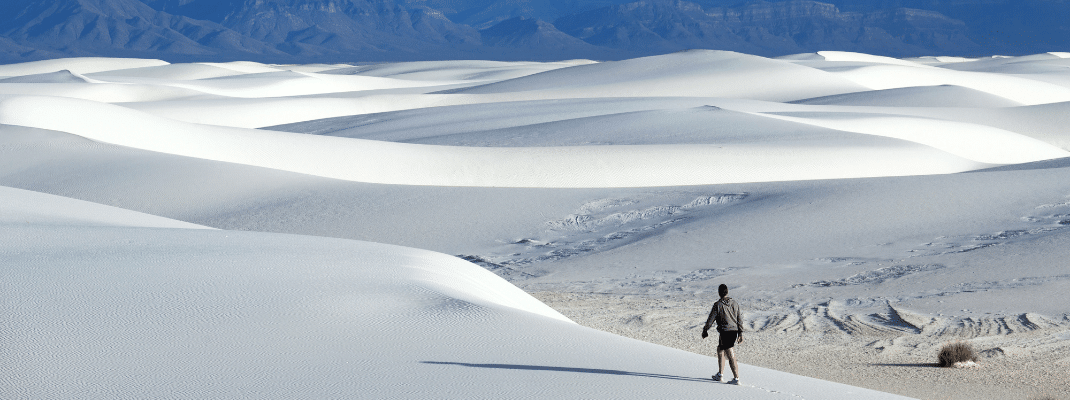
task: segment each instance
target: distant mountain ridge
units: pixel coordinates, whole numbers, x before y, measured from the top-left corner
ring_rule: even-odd
[[[4,37],[24,46],[76,55],[89,54],[106,54],[111,51],[166,52],[209,55],[221,51],[237,50],[269,54],[274,53],[271,46],[237,33],[211,21],[197,20],[158,11],[137,0],[52,0],[48,1],[22,1],[21,11],[11,14],[12,18],[0,22]]]
[[[244,59],[276,62],[363,61],[479,58],[486,59],[552,59],[575,58],[616,59],[698,48],[732,50],[768,56],[823,50],[854,51],[893,56],[944,55],[978,55],[1016,48],[1022,53],[1064,50],[1056,47],[1070,45],[1067,35],[1028,42],[1024,39],[1007,39],[992,31],[999,24],[1015,26],[1016,21],[1000,21],[971,9],[1018,10],[1006,4],[1009,0],[988,0],[972,8],[962,5],[970,1],[888,0],[866,2],[795,0],[772,2],[760,0],[728,5],[726,0],[576,0],[562,1],[540,0],[10,0],[9,11],[0,16],[0,61],[9,62],[66,56],[124,56],[160,58],[177,61]],[[1055,0],[1022,0],[1022,9],[1048,13],[1070,8],[1070,2]],[[1051,28],[1033,27],[1033,31],[1061,33],[1069,28],[1050,21]],[[935,9],[941,8],[967,16],[969,21],[953,18]]]
[[[965,23],[932,11],[901,8],[867,13],[841,12],[835,5],[806,0],[794,0],[780,3],[754,2],[735,8],[704,8],[695,3],[679,0],[643,0],[612,7],[608,7],[562,18],[554,22],[560,29],[593,44],[617,48],[643,49],[652,52],[676,51],[691,48],[719,48],[757,54],[783,54],[805,52],[823,48],[884,54],[975,52],[981,47],[967,37]]]

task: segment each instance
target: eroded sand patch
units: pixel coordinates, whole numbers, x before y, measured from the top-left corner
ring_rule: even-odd
[[[971,337],[953,329],[916,333],[879,330],[848,332],[836,327],[835,321],[829,318],[799,318],[785,315],[783,323],[754,330],[755,316],[764,314],[781,306],[742,300],[745,317],[751,325],[743,343],[736,348],[740,362],[816,378],[923,399],[977,399],[1038,398],[1046,395],[1061,398],[1070,397],[1070,386],[1065,385],[1070,377],[1070,342],[1064,339],[1070,335],[1070,321],[1061,321],[1050,326],[1010,333]],[[713,300],[707,295],[653,296],[539,291],[531,294],[579,324],[624,336],[710,356],[716,356],[716,342],[700,340],[701,329]],[[942,344],[964,338],[980,351],[981,359],[977,368],[950,369],[935,367],[936,353]],[[993,316],[977,324],[1005,324],[1006,316]],[[944,321],[945,326],[955,325],[950,321]],[[745,379],[747,371],[742,368],[741,373]]]

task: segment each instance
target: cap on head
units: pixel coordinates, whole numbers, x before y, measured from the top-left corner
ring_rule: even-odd
[[[722,297],[727,296],[728,292],[728,286],[724,284],[720,284],[718,288],[719,295]]]

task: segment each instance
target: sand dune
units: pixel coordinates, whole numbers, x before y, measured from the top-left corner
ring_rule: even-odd
[[[621,98],[565,99],[527,101],[454,103],[451,97],[460,95],[428,95],[424,96],[404,96],[409,104],[422,99],[438,99],[438,104],[410,109],[391,109],[268,127],[263,129],[347,137],[364,137],[392,141],[403,141],[533,125],[572,119],[645,111],[702,107],[710,103],[710,98]],[[611,130],[587,132],[574,138],[579,141],[592,134],[605,134]],[[363,101],[390,104],[379,97]]]
[[[255,128],[344,116],[426,108],[459,104],[478,103],[492,103],[493,99],[482,100],[464,96],[450,95],[373,94],[363,96],[347,97],[343,96],[319,97],[243,98],[216,97],[154,101],[122,104],[125,107],[180,121],[221,126]],[[435,87],[428,87],[416,92],[433,91]]]
[[[865,90],[866,86],[855,84],[849,80],[787,62],[729,52],[697,50],[630,60],[575,66],[502,82],[456,91],[469,94],[515,92],[535,92],[547,98],[680,96],[731,97],[766,100],[785,101]]]
[[[950,85],[940,85],[938,86],[918,86],[842,94],[795,101],[794,103],[812,105],[839,105],[885,107],[942,107],[987,108],[1013,107],[1024,105],[1008,99],[965,87]]]
[[[136,212],[114,207],[30,191],[0,186],[0,195],[3,199],[4,210],[0,217],[0,225],[9,226],[74,226],[97,227],[102,226],[121,227],[211,229],[206,227],[189,223]]]
[[[279,72],[245,73],[237,75],[209,78],[193,81],[171,82],[157,82],[165,85],[194,90],[214,95],[245,98],[296,96],[325,93],[345,92],[350,91],[417,87],[426,86],[426,83],[387,78],[333,75],[287,71]],[[453,82],[441,83],[448,84]]]
[[[55,72],[39,74],[19,76],[8,78],[0,79],[0,83],[98,83],[101,81],[92,80],[82,75],[73,73],[68,70],[64,70]]]
[[[1063,52],[1022,57],[893,59],[847,52],[822,52],[769,59],[728,52],[691,51],[617,62],[566,61],[555,63],[460,61],[362,65],[272,65],[248,62],[172,64],[157,60],[67,59],[0,66],[0,278],[0,324],[9,335],[0,344],[0,397],[227,397],[240,392],[258,397],[673,398],[703,393],[726,398],[896,398],[843,383],[923,398],[995,398],[1066,394],[1069,314],[1057,298],[1066,292],[1070,223],[1070,80]],[[724,282],[744,307],[748,341],[740,347],[745,387],[712,384],[712,345],[696,336],[716,286]],[[981,370],[953,371],[925,367],[940,343],[965,339],[982,351]],[[821,381],[753,366],[757,364],[838,382]]]
[[[979,58],[973,58],[953,56],[921,56],[923,57],[905,58],[905,60],[925,65],[935,65],[966,62],[971,62],[979,60]]]
[[[163,60],[93,57],[84,57],[80,58],[69,58],[37,61],[0,66],[0,76],[18,76],[38,74],[67,70],[80,74],[88,74],[96,72],[112,70],[165,65],[169,64]]]
[[[1002,67],[1014,65],[1030,65],[1054,63],[1060,63],[1065,57],[1059,56],[1059,53],[1043,53],[1039,54],[1016,57],[994,57],[977,59],[969,63],[954,63],[943,67],[948,69],[964,71],[996,72],[1000,72]]]
[[[465,147],[404,144],[379,141],[193,125],[156,117],[117,106],[72,99],[37,97],[19,97],[0,101],[0,123],[61,131],[109,143],[172,154],[265,167],[332,178],[374,183],[463,186],[549,187],[626,187],[907,175],[956,172],[987,167],[906,142],[888,142],[870,145],[849,141],[818,141],[805,145],[789,142],[780,145],[767,143],[744,144],[536,147],[484,149]]]
[[[187,99],[195,97],[205,97],[206,93],[200,91],[160,85],[97,83],[4,83],[0,82],[0,96],[31,95],[65,97],[108,103],[135,102]]]
[[[837,76],[875,90],[922,86],[947,85],[962,86],[1012,100],[1027,105],[1031,105],[1070,101],[1070,89],[1065,87],[1018,76],[978,72],[952,71],[941,69],[883,65],[860,67],[848,70],[832,72]]]
[[[922,65],[910,61],[881,56],[878,56],[860,53],[837,51],[820,51],[815,54],[820,56],[823,61],[840,62],[858,62],[878,64],[899,65],[913,67],[918,67]]]
[[[245,74],[245,72],[205,63],[191,63],[187,64],[170,64],[121,69],[115,69],[96,72],[87,75],[98,76],[104,79],[139,78],[158,80],[195,80],[224,77]]]
[[[471,80],[478,81],[511,79],[560,68],[595,63],[587,60],[578,60],[553,63],[474,61],[445,61],[393,63],[333,69],[321,72],[327,74],[374,76],[409,80],[428,81],[448,81]]]
[[[981,125],[939,120],[921,120],[916,118],[844,113],[777,113],[768,115],[786,120],[841,130],[903,139],[933,147],[964,158],[983,163],[996,164],[1013,164],[1031,162],[1070,156],[1070,152],[1041,141],[1010,132]]]
[[[856,135],[812,127],[807,124],[787,123],[763,116],[733,111],[705,105],[710,100],[701,98],[675,98],[669,99],[647,98],[619,99],[575,99],[448,106],[329,119],[270,127],[264,129],[396,142],[453,145],[499,147],[662,144],[770,144],[780,140],[824,140],[834,136],[840,139],[857,139]]]
[[[1066,128],[1070,123],[1070,115],[1065,112],[1070,109],[1070,102],[1063,102],[1030,106],[997,108],[932,108],[904,107],[900,108],[876,107],[842,107],[834,111],[849,112],[876,113],[888,115],[900,115],[949,120],[989,126],[1040,140],[1070,152],[1070,133]],[[762,104],[748,106],[746,110],[754,112],[763,112],[767,110],[774,112],[788,112],[801,111],[808,112],[823,111],[819,108],[803,108],[777,107]]]
[[[0,317],[7,333],[3,342],[5,395],[16,397],[107,397],[193,395],[200,397],[227,397],[239,393],[260,397],[443,397],[450,398],[535,396],[544,397],[600,396],[640,398],[656,395],[685,396],[700,390],[745,399],[783,398],[787,394],[849,399],[858,396],[891,399],[895,396],[750,366],[751,387],[717,385],[703,378],[713,363],[712,359],[580,327],[490,272],[455,257],[387,245],[300,236],[192,229],[159,229],[164,219],[111,210],[91,218],[111,226],[70,224],[65,216],[32,221],[0,220],[0,253],[13,255],[0,272],[3,296]],[[6,208],[18,215],[47,215],[60,205],[68,214],[95,213],[106,208],[2,187]]]

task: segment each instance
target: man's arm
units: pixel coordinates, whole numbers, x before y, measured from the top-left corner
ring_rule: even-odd
[[[738,330],[737,343],[743,343],[743,320],[740,308],[736,302],[735,312],[736,316],[736,323]]]
[[[715,303],[711,310],[711,311],[705,324],[702,333],[702,339],[708,337],[708,331],[711,326],[716,320],[717,304]]]

